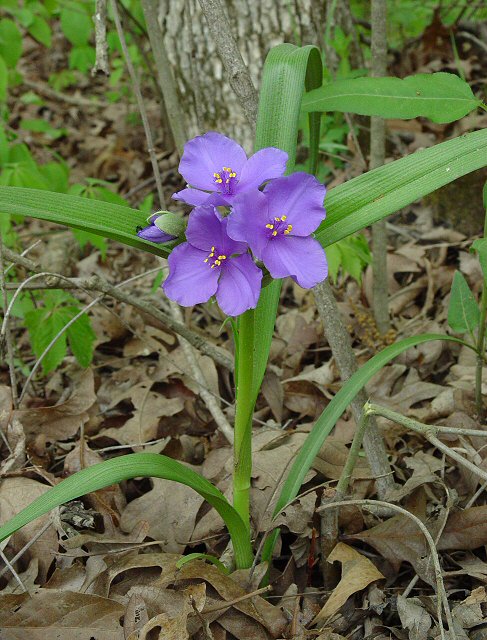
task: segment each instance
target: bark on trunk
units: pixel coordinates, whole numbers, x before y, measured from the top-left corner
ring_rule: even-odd
[[[189,137],[211,130],[217,130],[238,140],[250,151],[252,146],[251,129],[231,88],[197,0],[159,0],[159,21],[166,49],[179,94],[181,107],[185,114]],[[248,66],[255,86],[259,86],[265,56],[271,47],[282,42],[290,42],[297,45],[312,44],[323,47],[326,7],[322,0],[226,0],[223,4],[226,10],[244,60]]]

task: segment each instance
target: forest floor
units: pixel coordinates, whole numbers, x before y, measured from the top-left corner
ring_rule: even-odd
[[[2,552],[11,559],[20,552],[13,569],[2,568],[0,589],[1,638],[58,637],[109,640],[144,638],[251,639],[283,638],[333,640],[344,638],[421,639],[439,637],[434,579],[424,536],[413,521],[401,514],[380,516],[350,505],[339,511],[340,540],[327,562],[320,557],[320,515],[316,510],[324,496],[332,495],[357,426],[347,411],[326,441],[306,479],[302,494],[279,518],[283,539],[271,574],[271,592],[247,596],[258,588],[265,566],[226,575],[201,559],[176,567],[181,554],[202,551],[220,557],[229,540],[221,519],[189,487],[161,480],[133,480],[93,493],[33,522],[13,536]],[[61,478],[109,457],[137,451],[161,452],[186,464],[229,494],[233,455],[201,397],[177,335],[156,320],[125,304],[106,298],[88,311],[96,337],[93,365],[83,370],[70,355],[53,374],[35,376],[19,409],[12,410],[8,367],[0,367],[0,426],[10,437],[1,446],[0,520],[4,522]],[[480,188],[465,180],[455,183],[457,191],[412,205],[389,220],[389,286],[392,332],[385,341],[377,332],[371,310],[372,286],[370,265],[359,282],[341,272],[334,284],[339,306],[352,335],[357,360],[363,364],[392,340],[422,333],[449,333],[447,314],[453,275],[458,268],[478,296],[483,276],[464,225],[438,222],[445,209],[471,206],[457,217],[473,219],[473,232],[482,228],[482,175],[477,177]],[[458,638],[487,639],[487,505],[479,476],[451,461],[421,436],[384,419],[379,419],[397,487],[387,498],[422,519],[435,540]],[[255,414],[251,500],[253,529],[258,537],[269,527],[276,488],[317,417],[342,385],[311,294],[287,281],[284,286],[269,365]],[[84,77],[75,91],[46,92],[49,65],[64,64],[62,44],[55,44],[48,61],[32,41],[23,72],[35,84],[18,86],[18,96],[30,89],[43,97],[43,104],[16,102],[9,125],[15,130],[20,120],[41,117],[68,134],[50,142],[43,133],[31,133],[25,140],[40,161],[57,153],[67,160],[75,183],[88,177],[106,181],[135,207],[154,188],[141,125],[125,99],[106,105],[103,80]],[[366,388],[373,402],[428,424],[487,430],[476,414],[474,399],[475,355],[468,348],[438,340],[409,350],[381,371]],[[96,273],[114,284],[149,271],[127,290],[168,310],[161,291],[153,286],[160,260],[110,241],[105,259],[97,248],[73,244],[71,232],[28,219],[16,227],[22,251],[37,243],[27,256],[47,270],[82,279]],[[388,158],[392,159],[487,125],[487,114],[476,113],[453,125],[433,125],[419,120],[389,123]],[[413,43],[393,74],[457,69],[442,44],[432,49],[430,33]],[[217,305],[207,304],[185,311],[186,324],[232,356],[232,336]],[[207,356],[196,355],[208,388],[231,423],[235,391],[231,374]],[[443,442],[487,472],[487,444],[483,436],[451,436]],[[156,144],[167,200],[181,185],[175,153],[165,150],[168,141],[160,133]],[[22,367],[18,371],[20,390],[34,361],[27,331],[18,318],[9,323]],[[351,482],[350,498],[377,498],[366,458],[360,457]],[[349,153],[340,167],[324,156],[332,168],[327,184],[331,187],[363,171],[352,140]],[[487,77],[486,57],[474,49],[460,61],[467,78],[476,83]],[[152,123],[158,123],[159,109],[149,87],[147,104]],[[86,106],[83,97],[97,95],[102,106]],[[78,290],[72,294],[85,305],[93,296]],[[18,266],[15,273],[19,283],[29,275]],[[487,394],[487,373],[484,369],[483,393]],[[312,623],[319,614],[318,632]]]

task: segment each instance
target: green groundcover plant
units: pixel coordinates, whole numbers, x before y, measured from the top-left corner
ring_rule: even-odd
[[[174,196],[194,207],[187,221],[169,212],[150,216],[116,204],[34,189],[0,186],[0,210],[56,222],[99,235],[169,259],[169,275],[163,285],[167,296],[183,305],[194,305],[214,297],[224,312],[235,319],[235,361],[236,411],[234,427],[233,504],[208,481],[175,460],[159,454],[140,453],[114,458],[84,470],[59,483],[0,528],[0,541],[57,505],[122,480],[139,477],[158,477],[186,484],[202,495],[222,516],[231,535],[237,568],[249,568],[254,561],[249,500],[252,459],[251,455],[252,415],[267,364],[283,277],[289,276],[306,289],[327,278],[326,248],[463,175],[487,165],[487,131],[476,131],[418,152],[364,174],[327,192],[314,175],[317,165],[321,112],[336,110],[393,118],[427,117],[436,122],[451,122],[484,105],[465,82],[451,74],[420,75],[401,80],[393,78],[359,78],[324,84],[320,53],[315,47],[283,44],[271,50],[264,66],[254,153],[248,158],[238,143],[215,131],[188,141],[179,168],[189,186]],[[284,480],[275,509],[275,516],[298,494],[304,478],[327,435],[360,389],[389,361],[412,346],[431,340],[463,341],[458,337],[435,334],[425,334],[398,341],[374,356],[340,389],[313,427]],[[460,282],[450,324],[454,330],[475,329],[485,320],[485,302],[475,311],[468,294]],[[306,172],[293,173],[301,111],[309,114],[310,155]],[[278,530],[265,541],[262,558],[270,562]],[[473,346],[483,359],[484,331]],[[475,319],[466,321],[455,309],[459,305]],[[485,259],[484,245],[476,245],[481,261]]]

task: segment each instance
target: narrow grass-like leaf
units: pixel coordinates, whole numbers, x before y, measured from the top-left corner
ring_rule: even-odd
[[[287,152],[289,157],[286,172],[291,173],[294,168],[298,135],[301,101],[305,89],[309,90],[320,85],[322,80],[322,66],[319,50],[314,46],[297,47],[291,44],[281,44],[270,50],[265,62],[260,96],[255,145],[256,150],[270,146],[274,146]],[[263,289],[255,313],[253,395],[256,400],[264,376],[271,344],[281,287],[281,281],[274,281]],[[310,114],[310,165],[312,171],[316,163],[319,143],[320,114]]]
[[[274,510],[274,517],[291,501],[297,496],[304,479],[326,438],[334,427],[340,417],[360,390],[368,383],[371,378],[393,359],[411,347],[430,341],[441,340],[456,342],[466,344],[461,340],[452,336],[438,334],[422,334],[417,336],[409,337],[387,347],[373,357],[365,364],[345,383],[327,406],[314,425],[297,455],[283,485]],[[275,531],[268,539],[264,547],[263,560],[269,560],[279,531]]]
[[[470,133],[417,152],[359,176],[330,190],[325,199],[327,218],[318,229],[316,237],[325,247],[352,234],[397,211],[460,177],[487,165],[487,129]]]
[[[480,310],[476,300],[465,278],[461,272],[456,271],[454,275],[451,291],[448,312],[448,323],[452,330],[458,333],[464,333],[468,331],[471,335],[480,322]]]
[[[164,257],[168,256],[168,250],[162,245],[157,245],[139,238],[136,234],[137,226],[146,226],[147,214],[127,207],[99,200],[68,194],[55,193],[44,190],[7,186],[0,186],[0,211],[9,214],[18,214],[37,218],[94,233]]]
[[[304,112],[327,112],[336,111],[354,113],[367,116],[378,116],[384,118],[411,119],[421,115],[437,123],[453,122],[463,117],[478,107],[481,102],[474,95],[469,85],[457,75],[441,72],[431,74],[418,74],[401,79],[393,77],[375,78],[367,77],[335,81],[311,91],[304,96],[302,106]]]
[[[231,536],[234,548],[236,563],[239,568],[250,566],[253,558],[251,546],[248,542],[248,535],[244,523],[222,493],[207,480],[179,462],[163,455],[148,453],[137,453],[111,459],[84,469],[64,480],[39,497],[0,528],[0,542],[19,529],[59,505],[100,489],[125,480],[140,477],[157,477],[185,484],[196,491],[215,508],[225,522]]]

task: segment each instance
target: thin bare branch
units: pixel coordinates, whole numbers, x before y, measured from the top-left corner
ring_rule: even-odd
[[[107,29],[107,0],[96,0],[95,13],[93,17],[95,28],[95,41],[96,57],[95,64],[91,72],[93,76],[101,74],[108,76],[110,75],[110,70],[108,60]]]
[[[179,340],[191,371],[192,375],[199,384],[199,393],[206,405],[218,427],[230,444],[233,444],[234,438],[234,432],[226,417],[217,402],[215,398],[207,389],[207,384],[202,371],[198,363],[192,346],[188,341],[180,337]],[[170,301],[171,312],[175,320],[182,324],[183,320],[181,309],[177,303]]]
[[[245,115],[251,127],[255,130],[258,108],[258,95],[247,67],[244,62],[232,30],[225,8],[219,0],[198,0],[207,21],[210,32],[219,54],[223,65],[228,75],[230,84],[242,107]]]

